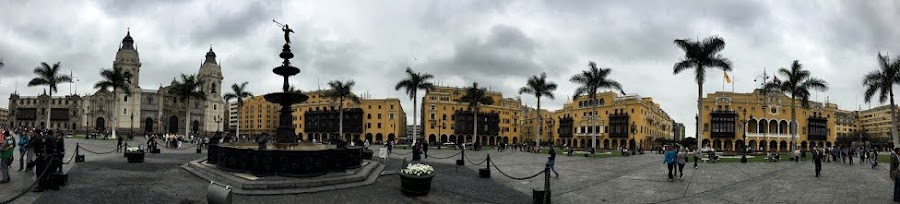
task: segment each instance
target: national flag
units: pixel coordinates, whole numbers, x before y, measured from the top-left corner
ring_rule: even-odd
[[[727,84],[728,83],[732,83],[732,81],[728,74],[726,73],[728,72],[723,71],[724,78]]]

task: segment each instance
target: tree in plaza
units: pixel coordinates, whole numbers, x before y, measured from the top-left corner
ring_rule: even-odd
[[[678,39],[674,40],[674,44],[678,47],[685,53],[684,57],[674,64],[673,69],[673,74],[676,75],[690,68],[694,68],[695,81],[698,85],[698,92],[697,105],[698,115],[697,122],[702,123],[702,108],[703,86],[705,79],[706,69],[717,68],[726,71],[732,70],[731,60],[719,54],[725,47],[725,43],[723,39],[717,36],[712,36],[702,40]],[[697,136],[701,135],[702,128],[701,125],[697,125]],[[702,148],[701,140],[697,139],[697,148]]]
[[[344,138],[343,131],[343,110],[344,100],[347,99],[355,103],[359,103],[360,99],[352,93],[352,89],[355,84],[354,80],[344,82],[340,81],[333,81],[329,82],[330,90],[326,91],[324,95],[328,98],[339,101],[339,136]]]
[[[896,123],[896,108],[894,100],[893,87],[896,84],[900,84],[900,56],[892,61],[889,56],[884,55],[884,56],[878,53],[879,70],[875,70],[865,75],[862,82],[866,89],[864,97],[865,101],[868,103],[877,92],[879,95],[879,102],[883,103],[890,99],[891,121],[891,138],[894,146],[900,146],[900,138],[898,138]]]
[[[545,96],[550,99],[554,99],[553,91],[557,89],[557,84],[551,81],[547,81],[546,77],[546,73],[542,73],[538,76],[533,76],[530,78],[528,80],[525,87],[520,88],[519,94],[530,94],[534,95],[537,99],[537,104],[538,128],[536,142],[537,140],[537,146],[540,146],[541,136],[542,138],[541,129],[542,125],[541,104],[541,97]]]
[[[112,89],[113,93],[113,97],[115,101],[113,104],[112,113],[113,111],[112,122],[113,126],[112,131],[112,137],[116,138],[117,123],[118,113],[117,105],[119,100],[118,97],[118,93],[120,92],[127,96],[131,94],[131,92],[128,79],[132,77],[130,73],[125,71],[124,69],[118,66],[115,66],[111,69],[102,69],[100,72],[102,79],[95,84],[94,88],[105,90]]]
[[[37,76],[29,81],[28,86],[38,86],[43,85],[47,86],[49,90],[48,94],[51,99],[53,95],[57,90],[57,85],[64,83],[72,83],[72,78],[68,75],[63,75],[59,73],[60,68],[60,61],[52,65],[52,66],[43,61],[40,66],[34,68],[33,73]],[[51,104],[48,100],[46,112],[47,117],[46,120],[46,124],[45,128],[50,128],[50,114],[52,109]]]
[[[185,122],[185,135],[190,134],[190,121],[191,99],[197,99],[202,100],[206,99],[206,94],[199,89],[203,83],[202,79],[196,78],[196,75],[189,75],[181,74],[181,81],[176,81],[174,85],[167,92],[181,98],[185,101],[185,115],[186,113]]]
[[[473,82],[473,86],[465,88],[465,94],[458,101],[468,103],[468,107],[472,110],[474,116],[473,121],[474,126],[473,133],[473,137],[476,141],[480,141],[477,134],[478,127],[477,118],[480,105],[490,105],[494,104],[494,99],[487,95],[487,90],[482,87],[478,87],[478,82]]]
[[[582,72],[571,77],[570,81],[579,85],[574,94],[573,99],[576,99],[580,96],[585,95],[591,99],[593,118],[593,133],[591,143],[592,153],[596,151],[597,137],[599,132],[597,123],[599,119],[597,115],[597,106],[599,105],[597,97],[597,91],[601,88],[609,88],[618,90],[624,94],[624,92],[620,83],[612,79],[607,78],[611,72],[611,68],[606,68],[598,67],[596,63],[590,60],[588,64],[589,69]]]
[[[414,107],[413,116],[413,124],[418,126],[417,119],[418,119],[417,114],[418,113],[417,108],[417,92],[420,90],[430,91],[434,88],[434,84],[428,81],[435,76],[427,73],[414,72],[411,68],[407,67],[406,72],[408,77],[400,81],[396,84],[395,89],[396,90],[404,89],[409,97],[414,101],[413,109]],[[417,138],[417,131],[413,131],[413,143],[415,143]]]
[[[798,60],[794,60],[790,68],[780,68],[778,74],[782,75],[785,79],[784,81],[775,80],[767,82],[763,85],[763,89],[770,91],[774,91],[792,95],[791,96],[791,129],[792,133],[790,149],[792,153],[796,145],[797,130],[796,115],[796,99],[801,99],[801,105],[805,108],[809,107],[809,90],[824,91],[828,90],[827,82],[818,78],[812,77],[810,71],[804,70]]]
[[[236,135],[240,136],[239,132],[240,130],[240,116],[241,110],[243,103],[243,99],[253,97],[253,94],[247,91],[246,90],[246,86],[249,82],[243,82],[239,85],[234,83],[231,87],[231,92],[224,95],[223,98],[227,102],[233,99],[237,100],[238,108],[237,114],[238,122],[236,130]]]

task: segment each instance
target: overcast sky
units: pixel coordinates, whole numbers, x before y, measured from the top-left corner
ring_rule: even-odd
[[[279,90],[281,81],[270,69],[279,64],[278,55],[283,38],[273,19],[290,25],[293,29],[294,64],[303,71],[290,82],[303,90],[314,90],[332,80],[356,80],[355,93],[368,93],[375,98],[400,97],[411,121],[412,101],[393,88],[407,66],[436,76],[436,83],[463,87],[475,81],[514,98],[529,76],[547,72],[550,79],[560,85],[555,100],[543,100],[542,104],[551,110],[560,108],[573,93],[575,85],[567,80],[585,68],[589,59],[613,70],[610,77],[622,83],[626,92],[654,98],[674,119],[691,127],[696,109],[696,84],[691,73],[672,75],[672,65],[684,55],[671,41],[681,38],[703,38],[713,35],[721,36],[727,44],[722,54],[733,60],[734,91],[747,92],[759,85],[752,80],[768,67],[769,73],[797,59],[816,76],[829,82],[832,90],[812,96],[823,102],[827,97],[844,109],[868,108],[861,95],[863,74],[875,69],[877,52],[900,55],[900,28],[896,23],[900,16],[900,3],[893,1],[528,1],[449,0],[445,1],[179,1],[46,1],[0,0],[0,56],[6,64],[0,71],[0,107],[7,107],[9,94],[18,86],[18,92],[24,95],[39,95],[44,87],[25,87],[40,62],[61,62],[65,73],[74,72],[78,93],[92,92],[100,69],[111,67],[117,49],[129,26],[142,61],[141,88],[155,89],[183,73],[196,74],[210,44],[220,58],[226,85],[248,81],[250,91],[258,95]],[[722,72],[707,73],[706,93],[722,90]],[[521,96],[526,105],[535,105],[534,96]],[[70,94],[69,85],[62,85],[58,94]],[[693,128],[687,128],[687,135],[694,135]]]

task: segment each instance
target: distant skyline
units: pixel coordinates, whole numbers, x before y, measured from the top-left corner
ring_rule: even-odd
[[[713,35],[721,36],[727,44],[722,54],[733,61],[734,71],[730,73],[736,92],[750,92],[760,84],[753,79],[768,70],[769,75],[797,59],[817,77],[826,80],[831,88],[828,92],[812,94],[811,100],[832,102],[847,110],[879,106],[877,100],[870,104],[863,103],[861,79],[865,73],[877,69],[876,56],[880,51],[896,58],[900,53],[900,29],[895,23],[900,17],[900,2],[892,1],[492,1],[138,1],[38,1],[0,0],[0,56],[6,65],[0,72],[0,107],[8,107],[8,97],[18,84],[19,94],[29,96],[41,94],[44,87],[26,87],[27,81],[34,77],[31,70],[42,62],[61,62],[64,73],[74,72],[78,94],[92,93],[101,68],[110,68],[117,49],[129,26],[143,64],[140,86],[147,90],[168,84],[182,73],[196,73],[210,44],[219,57],[224,77],[223,90],[235,83],[249,81],[248,90],[257,95],[278,91],[282,80],[270,70],[278,64],[283,35],[272,19],[291,25],[295,65],[302,70],[290,83],[304,91],[326,88],[330,80],[356,80],[355,93],[378,98],[400,98],[406,111],[412,111],[411,100],[393,86],[403,78],[405,67],[435,75],[435,84],[462,87],[474,81],[513,99],[529,77],[547,71],[548,79],[559,84],[555,100],[542,99],[542,107],[551,110],[559,109],[572,95],[576,86],[568,78],[586,68],[589,60],[612,70],[610,78],[622,83],[625,92],[652,98],[678,122],[685,124],[687,136],[693,136],[696,110],[696,85],[691,74],[672,75],[672,67],[684,54],[671,41],[681,38],[701,39]],[[709,71],[704,92],[732,91],[732,84],[723,85],[722,71]],[[534,96],[522,95],[523,103],[533,107],[536,103]],[[62,84],[57,95],[69,95],[69,84]]]

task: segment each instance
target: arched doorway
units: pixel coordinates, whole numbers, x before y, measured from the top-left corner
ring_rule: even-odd
[[[722,146],[722,142],[720,140],[716,139],[716,141],[715,139],[712,146],[714,149],[714,150],[718,151],[723,149]]]
[[[385,142],[382,134],[380,133],[376,133],[375,136],[375,140],[381,142]]]
[[[750,147],[752,152],[753,150],[754,152],[758,150],[757,146],[757,142],[754,140],[753,140],[749,141],[749,143],[748,147]]]
[[[449,137],[449,141],[453,142],[454,143],[458,143],[458,140],[456,136],[454,135],[450,135]]]
[[[145,119],[144,127],[144,131],[148,133],[152,133],[154,128],[152,127],[154,126],[153,119],[148,117],[148,118]]]
[[[431,134],[428,136],[428,140],[425,142],[431,143],[433,144],[437,139],[436,140],[437,136],[433,134]]]
[[[308,141],[312,141],[316,136],[315,133],[309,134],[308,132],[307,137]],[[319,140],[317,139],[316,139],[317,141]]]
[[[702,146],[701,148],[705,147],[709,147],[710,145],[710,141],[708,139],[704,139],[703,141],[702,139]]]
[[[509,137],[505,137],[507,136],[503,137],[502,143],[505,144],[509,144]]]
[[[610,148],[615,148],[617,149],[619,145],[618,142],[618,140],[612,140],[612,144],[611,144]]]
[[[517,137],[513,137],[512,142],[513,144],[517,144],[518,142],[518,138]]]
[[[572,147],[578,147],[578,140],[574,140],[572,143]]]
[[[466,142],[474,141],[472,139],[472,135],[467,135],[465,141]]]
[[[99,117],[96,119],[95,126],[95,130],[103,132],[105,131],[105,119],[103,117]]]
[[[371,142],[373,141],[373,137],[371,133],[366,133],[365,138],[366,140]]]
[[[790,147],[789,147],[787,142],[785,141],[781,141],[780,144],[780,149],[781,147],[780,151],[785,151],[790,149]]]
[[[177,133],[178,131],[179,122],[178,121],[178,117],[176,116],[171,116],[169,119],[168,129],[168,133],[173,134]]]
[[[775,141],[770,141],[769,150],[778,151],[778,149],[777,144],[779,144]]]
[[[199,133],[200,125],[199,121],[196,120],[192,122],[191,130],[193,134],[195,134]]]
[[[581,142],[580,140],[581,147],[586,147],[587,146],[586,141],[585,139],[581,139]]]
[[[801,145],[800,149],[804,149],[804,150],[808,149],[807,147],[807,143],[806,141],[802,141],[800,147]]]
[[[443,143],[447,143],[448,139],[447,135],[441,135],[440,138],[440,143],[443,144]]]
[[[495,138],[497,137],[489,137],[489,140],[487,144],[491,145],[495,145],[495,140],[496,140]]]
[[[724,143],[723,147],[723,151],[734,151],[734,146],[733,148],[734,143],[730,140],[726,140]]]
[[[394,134],[393,133],[389,133],[391,134],[388,134],[387,139],[387,141],[395,141],[395,139],[396,139]],[[382,134],[379,133],[375,136],[377,137]]]

